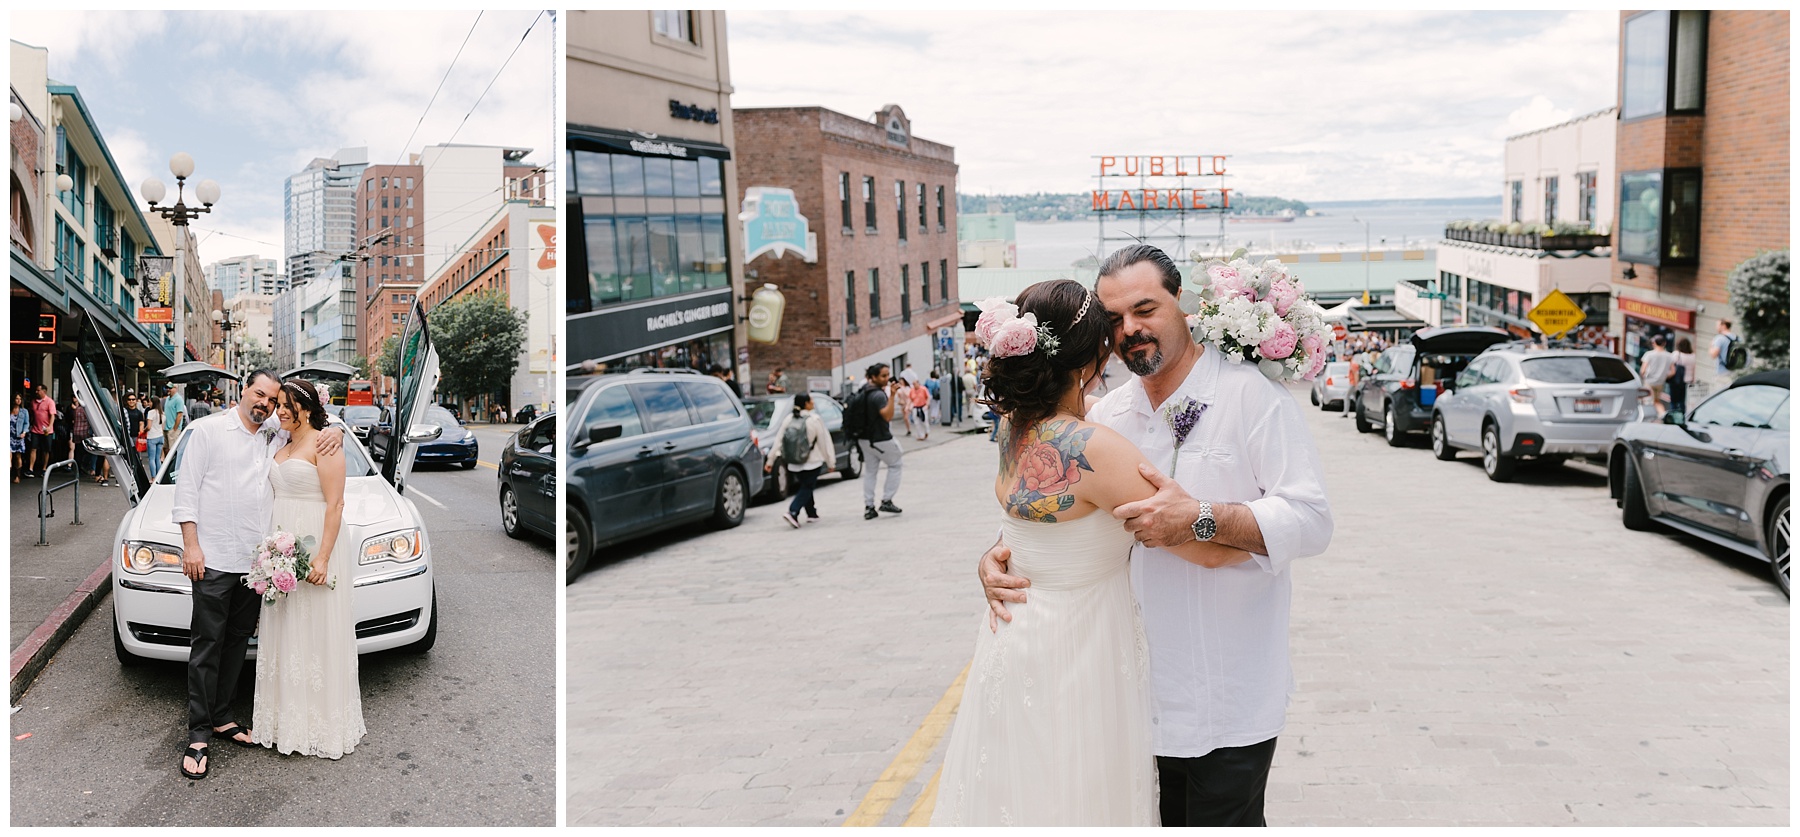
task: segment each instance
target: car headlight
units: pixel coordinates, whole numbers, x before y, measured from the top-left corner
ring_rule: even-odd
[[[365,540],[362,546],[360,564],[367,565],[382,562],[407,563],[417,560],[422,557],[422,537],[419,529],[413,528],[394,532]]]
[[[180,571],[182,560],[182,549],[159,543],[139,541],[127,541],[122,544],[121,553],[121,567],[128,571],[141,574],[164,570]]]

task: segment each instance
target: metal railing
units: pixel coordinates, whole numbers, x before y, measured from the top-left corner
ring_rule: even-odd
[[[72,488],[74,518],[69,525],[82,526],[79,511],[79,487],[81,480],[81,474],[74,458],[51,464],[43,473],[43,485],[38,494],[38,514],[40,526],[40,536],[35,546],[46,546],[50,545],[47,539],[47,519],[55,515],[53,493],[66,488]],[[57,470],[64,467],[69,467],[73,477],[67,482],[54,486],[50,485],[51,475]]]

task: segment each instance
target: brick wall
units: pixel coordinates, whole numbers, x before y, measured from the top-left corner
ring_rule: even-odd
[[[774,345],[750,344],[753,392],[761,393],[767,373],[780,365],[796,387],[809,375],[830,376],[834,367],[849,360],[880,352],[924,334],[926,323],[956,314],[960,309],[956,275],[955,165],[950,147],[912,137],[910,150],[887,144],[878,125],[819,108],[758,108],[733,111],[739,187],[770,186],[791,188],[818,242],[818,261],[810,265],[793,256],[762,256],[746,265],[746,292],[768,282],[781,286],[786,302],[781,341]],[[867,233],[861,189],[863,176],[875,177],[876,233]],[[898,179],[906,184],[907,240],[900,242],[896,229],[894,183]],[[870,322],[867,287],[869,268],[879,270],[882,318]],[[839,197],[839,173],[849,172],[853,226],[845,234]],[[855,273],[854,330],[845,335],[845,272]],[[901,265],[907,265],[911,322],[901,321]],[[927,223],[923,230],[917,225],[917,183],[927,184]],[[921,304],[920,263],[930,264],[930,307]],[[936,190],[941,185],[945,194],[945,226],[940,230],[936,222]],[[814,346],[815,338],[844,337],[842,350]],[[950,270],[949,297],[945,300],[940,279],[940,262]]]

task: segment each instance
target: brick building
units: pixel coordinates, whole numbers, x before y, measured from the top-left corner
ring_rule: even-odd
[[[1702,384],[1721,385],[1706,352],[1720,318],[1732,318],[1726,284],[1729,271],[1761,250],[1789,248],[1789,13],[1776,11],[1622,11],[1618,145],[1619,197],[1612,280],[1622,321],[1624,353],[1634,359],[1647,350],[1653,334],[1693,340]]]
[[[735,109],[739,180],[746,187],[790,188],[817,241],[815,263],[765,254],[746,265],[746,285],[778,284],[786,299],[780,342],[751,345],[752,392],[762,393],[767,371],[784,366],[793,389],[809,378],[829,379],[834,393],[849,374],[860,378],[868,364],[886,361],[897,373],[910,364],[923,376],[932,368],[953,369],[963,321],[957,279],[956,164],[952,147],[913,136],[909,119],[897,105],[887,105],[867,121],[817,107]]]
[[[356,221],[358,241],[370,243],[356,269],[357,304],[361,314],[357,353],[370,358],[378,357],[386,337],[398,334],[414,294],[424,279],[424,234],[417,220],[425,216],[423,167],[415,160],[406,165],[372,165],[365,169],[357,192]]]

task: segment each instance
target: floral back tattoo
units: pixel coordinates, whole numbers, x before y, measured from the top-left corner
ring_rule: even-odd
[[[1011,489],[1003,504],[1008,514],[1021,519],[1052,523],[1057,522],[1057,514],[1073,507],[1075,500],[1072,490],[1084,471],[1094,472],[1085,455],[1085,448],[1095,430],[1091,427],[1083,428],[1078,421],[1064,419],[1043,421],[1022,429],[1005,428],[1007,440],[1001,451],[1002,472],[1011,475]]]

